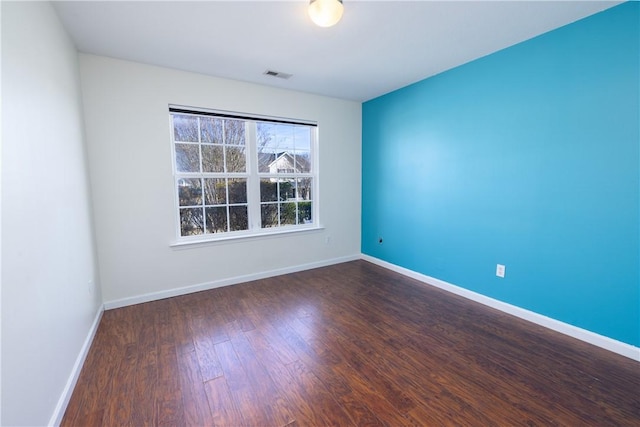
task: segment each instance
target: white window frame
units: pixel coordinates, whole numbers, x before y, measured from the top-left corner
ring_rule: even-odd
[[[176,240],[170,246],[177,246],[208,243],[265,236],[271,236],[322,229],[319,216],[319,194],[318,127],[317,122],[306,120],[285,118],[181,106],[171,104],[168,111],[170,132],[171,155],[174,191],[174,223]],[[178,172],[177,168],[173,121],[173,114],[186,114],[206,116],[214,116],[225,119],[245,120],[246,173],[230,173]],[[178,184],[179,180],[185,178],[247,178],[248,229],[244,230],[215,233],[206,233],[206,226],[204,233],[199,235],[181,236],[179,191]],[[310,146],[311,168],[310,173],[279,174],[263,173],[258,172],[257,137],[257,122],[269,122],[308,126],[312,127]],[[261,228],[261,219],[260,180],[274,178],[291,178],[312,178],[311,216],[313,222],[309,224],[281,225],[274,227]],[[194,146],[202,144],[193,142]],[[200,164],[202,160],[200,155]]]

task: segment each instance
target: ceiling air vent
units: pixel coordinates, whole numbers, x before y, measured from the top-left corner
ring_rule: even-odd
[[[263,74],[268,76],[275,77],[283,79],[288,79],[292,77],[292,74],[285,73],[271,70],[266,70]]]

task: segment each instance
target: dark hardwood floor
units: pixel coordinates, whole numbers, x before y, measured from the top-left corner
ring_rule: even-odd
[[[63,420],[62,426],[184,426],[353,426],[444,426],[640,426],[640,363],[543,328],[423,284],[363,261],[357,261],[178,297],[105,312]]]

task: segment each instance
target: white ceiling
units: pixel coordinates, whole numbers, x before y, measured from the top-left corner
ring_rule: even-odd
[[[308,1],[291,1],[56,1],[54,5],[63,23],[81,52],[90,53],[239,80],[359,101],[365,101],[611,7],[621,2],[603,1],[364,1],[344,0],[344,18],[333,28],[321,28],[313,25],[306,12]],[[289,81],[263,75],[267,69],[293,74]]]

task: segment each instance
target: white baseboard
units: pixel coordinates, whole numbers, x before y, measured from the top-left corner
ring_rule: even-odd
[[[433,286],[482,304],[561,333],[640,362],[640,348],[601,335],[548,317],[495,299],[483,295],[432,277],[393,264],[368,255],[362,254],[361,259]]]
[[[362,257],[359,253],[354,255],[305,264],[240,276],[173,289],[126,298],[105,302],[105,310],[113,309],[143,303],[183,295],[216,288],[282,275],[327,266],[357,260]]]
[[[98,328],[104,309],[103,305],[100,305],[97,312],[88,334],[85,340],[71,372],[62,394],[59,399],[48,425],[51,426],[59,426],[61,422],[71,397],[90,348]]]

